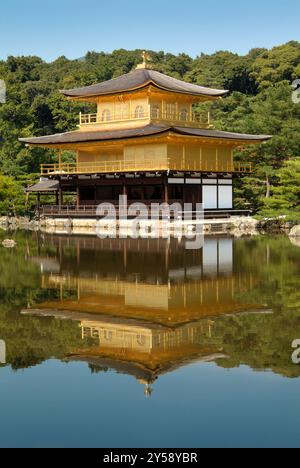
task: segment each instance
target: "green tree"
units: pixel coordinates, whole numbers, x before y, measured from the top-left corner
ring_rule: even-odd
[[[24,200],[25,196],[23,191],[21,185],[16,182],[13,178],[5,176],[0,176],[0,215],[16,215],[24,210]]]
[[[272,188],[272,196],[264,201],[264,205],[260,213],[261,215],[268,216],[272,216],[287,215],[289,219],[300,221],[300,158],[299,158],[292,159],[285,162],[283,167],[279,170],[277,175],[278,181],[278,185]]]
[[[204,104],[204,110],[211,108],[215,128],[231,131],[273,135],[272,140],[265,145],[246,148],[236,151],[237,160],[243,162],[253,162],[254,173],[236,182],[235,201],[238,208],[250,207],[256,212],[265,207],[265,202],[279,183],[278,172],[285,162],[300,155],[300,105],[292,103],[291,96],[292,90],[290,85],[294,79],[300,77],[300,42],[292,41],[269,50],[260,48],[251,50],[247,55],[242,56],[226,51],[220,51],[211,55],[203,54],[194,59],[183,53],[176,55],[160,51],[150,51],[155,69],[174,77],[202,85],[227,89],[231,92],[229,96],[212,104]],[[55,154],[52,150],[39,148],[27,148],[17,140],[21,137],[36,136],[63,132],[77,128],[79,111],[84,113],[95,112],[92,104],[72,102],[65,99],[58,90],[88,85],[113,78],[122,74],[130,72],[141,60],[141,49],[129,51],[120,49],[110,53],[92,51],[87,53],[85,57],[75,60],[70,60],[63,56],[48,64],[38,57],[10,57],[5,61],[0,61],[0,78],[5,80],[7,85],[7,102],[0,105],[0,174],[18,179],[38,173],[40,164],[50,162]],[[23,188],[24,179],[20,184]]]
[[[253,77],[261,89],[272,86],[276,83],[283,81],[291,82],[294,79],[299,77],[296,70],[300,62],[300,43],[295,41],[290,41],[289,43],[276,47],[269,51],[266,51],[256,59],[252,67],[252,71],[250,75]]]

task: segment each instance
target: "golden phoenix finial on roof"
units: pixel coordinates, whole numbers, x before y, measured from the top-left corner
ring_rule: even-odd
[[[148,52],[144,51],[143,51],[142,55],[143,61],[144,62],[140,64],[135,68],[140,69],[151,69],[152,67],[151,63],[148,62],[152,62],[152,58],[150,54]]]

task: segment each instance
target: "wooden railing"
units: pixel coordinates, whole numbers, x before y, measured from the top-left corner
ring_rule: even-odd
[[[168,170],[168,163],[156,163],[152,160],[146,160],[140,161],[136,160],[128,161],[121,160],[117,161],[103,161],[95,163],[78,163],[80,164],[73,163],[51,164],[43,164],[41,167],[41,175],[68,174],[80,174],[111,173],[134,172],[149,171]]]
[[[190,125],[197,124],[202,127],[207,128],[211,126],[210,112],[206,113],[202,113],[179,111],[170,112],[162,111],[154,107],[148,107],[138,112],[122,113],[108,113],[80,114],[79,120],[80,122],[80,126],[86,125],[107,124],[130,121],[146,120],[167,121],[181,124]]]
[[[96,163],[63,163],[45,164],[41,165],[41,176],[72,174],[98,174],[114,173],[137,172],[162,171],[193,171],[200,172],[233,173],[252,173],[252,163],[221,163],[196,160],[194,162],[176,161],[169,160],[165,162],[156,162],[152,159],[146,159],[141,161],[139,160],[126,161],[122,160],[116,161],[99,161]]]
[[[113,220],[115,218],[114,213],[118,219],[120,217],[119,202],[115,200],[113,201],[100,201],[92,205],[86,205],[82,204],[78,205],[42,205],[38,207],[39,215],[43,216],[47,216],[72,217],[86,217],[90,216],[95,217],[98,215],[99,218],[106,216],[109,213],[101,215],[97,212],[99,204],[104,203],[109,203],[115,206],[115,212],[110,214]],[[143,212],[147,219],[151,212],[151,203],[159,204],[163,202],[161,200],[153,201],[148,200],[147,202],[143,201],[143,203],[147,209],[147,214]],[[159,220],[165,218],[169,214],[162,211],[158,213]],[[174,203],[178,203],[182,206],[182,200],[169,200],[170,206]],[[132,204],[137,202],[137,200],[127,200],[128,208]],[[131,217],[132,218],[136,217],[133,214]]]
[[[187,171],[202,172],[225,173],[252,173],[252,163],[239,163],[241,162],[233,163],[230,162],[226,163],[207,161],[196,160],[192,162],[179,161],[174,161],[170,160],[169,162],[168,169],[174,171]]]

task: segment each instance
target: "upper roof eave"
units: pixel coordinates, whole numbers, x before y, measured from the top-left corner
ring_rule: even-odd
[[[132,92],[146,87],[152,85],[159,89],[170,92],[194,96],[210,98],[218,98],[226,95],[229,91],[209,88],[185,82],[152,70],[134,70],[134,71],[116,78],[95,85],[67,90],[60,90],[60,92],[69,98],[74,99],[92,98],[97,97],[116,94]]]

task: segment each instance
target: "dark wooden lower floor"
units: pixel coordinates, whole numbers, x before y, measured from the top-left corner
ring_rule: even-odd
[[[82,211],[87,210],[104,202],[112,202],[115,206],[119,204],[120,196],[126,196],[129,203],[139,202],[149,205],[153,203],[166,203],[179,202],[183,205],[188,203],[194,211],[201,203],[208,210],[227,209],[233,209],[233,182],[232,175],[182,174],[175,175],[171,174],[153,174],[147,175],[129,174],[125,176],[109,176],[103,177],[81,176],[73,177],[67,176],[56,179],[57,187],[53,200],[55,206],[71,205]],[[38,206],[45,204],[42,194],[38,192]]]

